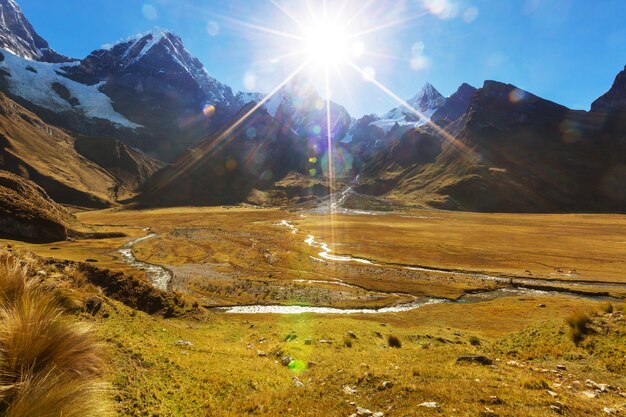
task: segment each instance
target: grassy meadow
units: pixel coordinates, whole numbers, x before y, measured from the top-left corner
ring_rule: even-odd
[[[621,300],[535,292],[470,303],[438,303],[403,313],[332,315],[229,314],[214,307],[244,304],[300,304],[348,308],[389,306],[425,296],[450,298],[497,287],[495,283],[462,275],[406,270],[407,265],[510,276],[622,283],[626,249],[624,216],[596,216],[498,215],[416,211],[376,216],[325,216],[246,207],[224,208],[184,208],[140,211],[112,210],[77,213],[80,220],[96,230],[126,233],[126,238],[89,239],[41,245],[5,241],[15,253],[35,253],[46,274],[40,281],[66,289],[78,305],[95,296],[103,302],[99,311],[70,310],[80,321],[89,323],[105,349],[104,379],[108,382],[112,407],[122,416],[351,416],[360,407],[389,416],[502,416],[597,415],[625,412],[626,331]],[[169,289],[186,302],[173,317],[145,313],[135,305],[90,285],[86,271],[72,272],[42,258],[65,259],[123,273],[128,280],[145,280],[144,274],[125,265],[117,251],[128,240],[146,235],[148,226],[158,236],[140,243],[133,250],[137,259],[165,266],[177,274]],[[328,244],[335,254],[366,258],[385,266],[329,261],[319,257],[320,249],[304,243],[309,234]],[[298,229],[295,233],[278,223],[286,219]]]

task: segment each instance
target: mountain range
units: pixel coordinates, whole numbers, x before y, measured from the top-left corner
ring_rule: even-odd
[[[96,49],[82,60],[58,54],[35,30],[14,0],[0,0],[0,168],[40,185],[52,199],[60,203],[85,207],[107,207],[127,200],[143,206],[259,202],[266,204],[294,204],[329,192],[324,175],[327,162],[326,102],[305,79],[295,78],[261,105],[263,93],[236,92],[214,78],[199,60],[190,54],[179,36],[160,27]],[[463,83],[454,94],[446,98],[429,83],[403,104],[381,115],[370,114],[354,120],[342,105],[330,101],[331,127],[342,182],[355,182],[354,191],[386,198],[402,205],[462,210],[542,212],[583,211],[622,211],[626,200],[626,69],[618,74],[612,87],[591,105],[591,112],[571,110],[508,84],[487,80],[480,89]]]

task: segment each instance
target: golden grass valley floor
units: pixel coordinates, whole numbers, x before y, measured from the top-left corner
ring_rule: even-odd
[[[147,235],[147,227],[158,236],[137,244],[132,251],[138,260],[166,266],[177,273],[169,288],[187,303],[174,318],[146,314],[103,295],[104,305],[97,315],[81,314],[107,343],[109,355],[109,375],[119,416],[351,416],[360,406],[387,416],[494,416],[605,415],[604,409],[625,413],[626,327],[619,310],[608,314],[607,300],[554,293],[531,292],[478,302],[433,304],[403,313],[338,315],[228,314],[214,306],[249,304],[301,304],[345,308],[390,306],[428,295],[453,299],[470,292],[490,290],[501,285],[467,275],[468,271],[544,279],[623,282],[626,255],[625,216],[579,215],[575,216],[501,215],[415,211],[375,216],[333,216],[333,224],[324,216],[245,207],[223,208],[184,208],[140,211],[112,210],[77,213],[80,220],[96,230],[126,233],[124,238],[86,239],[42,245],[8,242],[15,250],[28,250],[42,256],[88,263],[93,266],[123,272],[130,279],[145,280],[144,274],[124,263],[118,251],[128,240]],[[382,267],[353,262],[334,262],[320,257],[320,248],[304,243],[309,235],[329,246],[333,254],[368,258]],[[578,345],[573,342],[566,320],[578,311],[592,312],[589,327]],[[481,355],[493,361],[492,365],[457,363],[458,356]],[[407,265],[459,270],[454,274],[406,270]],[[401,348],[389,347],[389,336],[398,337]],[[298,230],[294,231],[280,223],[285,219]],[[623,309],[621,302],[613,300],[615,309]],[[622,295],[618,286],[613,295]]]

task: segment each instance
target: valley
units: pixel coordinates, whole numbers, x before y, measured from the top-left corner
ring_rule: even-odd
[[[152,274],[128,263],[120,249],[130,248],[138,262],[164,266],[172,275],[166,289],[185,302],[184,314],[168,319],[134,310],[110,298],[93,319],[99,334],[109,340],[114,359],[109,372],[117,393],[119,410],[125,415],[305,415],[350,414],[358,406],[391,415],[475,415],[488,409],[503,415],[543,416],[556,406],[574,415],[594,414],[604,407],[613,408],[621,401],[622,391],[597,391],[585,380],[598,381],[619,387],[626,384],[612,349],[623,350],[620,313],[603,313],[609,304],[619,312],[625,292],[625,216],[576,215],[482,214],[425,210],[343,213],[320,214],[318,210],[289,211],[241,206],[224,207],[86,211],[75,214],[83,224],[100,232],[124,233],[126,237],[34,244],[5,240],[14,249],[120,271],[137,280],[150,281]],[[592,311],[595,331],[580,345],[570,342],[566,321],[573,311]],[[490,366],[456,364],[457,356],[482,355],[496,362]],[[387,347],[389,334],[401,339],[402,348]],[[436,402],[437,408],[415,407],[423,402]],[[245,388],[251,395],[238,395]]]
[[[153,237],[135,243],[132,248],[134,256],[140,261],[163,266],[175,274],[168,289],[194,294],[207,306],[276,302],[291,291],[294,298],[287,297],[282,302],[329,306],[339,305],[329,297],[316,300],[316,286],[324,287],[328,293],[337,292],[340,304],[360,307],[397,304],[413,297],[436,297],[455,299],[465,293],[517,285],[570,288],[584,292],[623,296],[626,292],[622,287],[626,255],[626,217],[618,215],[542,215],[480,214],[425,210],[320,214],[316,210],[290,211],[239,206],[235,207],[87,211],[76,215],[85,225],[107,232],[122,233],[135,239],[147,236],[146,227],[154,233]],[[130,238],[111,238],[52,243],[43,245],[14,244],[44,256],[53,256],[83,262],[90,258],[99,266],[134,273],[118,251]],[[354,294],[355,300],[347,301],[346,294],[355,291],[364,295]],[[355,287],[338,286],[338,282]]]
[[[37,32],[15,0],[0,0],[0,417],[81,417],[85,416],[230,417],[616,416],[626,414],[626,67],[615,59],[623,30],[600,34],[609,19],[596,10],[569,22],[569,10],[548,33],[542,32],[557,12],[538,23],[533,15],[550,2],[493,2],[489,8],[455,0],[384,1],[159,1],[146,3],[114,2],[59,4],[23,0],[25,7],[66,51],[58,52]],[[616,4],[602,8],[622,17]],[[585,40],[571,36],[585,26]],[[155,24],[170,23],[178,33]]]

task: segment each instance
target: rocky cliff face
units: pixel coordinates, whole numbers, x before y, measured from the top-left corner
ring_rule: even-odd
[[[623,110],[626,106],[626,66],[616,77],[613,84],[609,90],[603,95],[592,103],[591,107],[591,111],[598,112],[608,112],[618,110]]]
[[[432,121],[441,125],[445,125],[456,120],[466,113],[472,101],[473,97],[477,90],[476,88],[465,83],[463,83],[457,90],[457,91],[447,98],[445,104],[437,109],[431,118]]]
[[[40,36],[36,32],[30,23],[23,14],[18,4],[12,0],[0,0],[0,48],[10,51],[16,55],[27,59],[54,63],[70,61],[70,59],[62,55],[51,49],[46,41]]]

